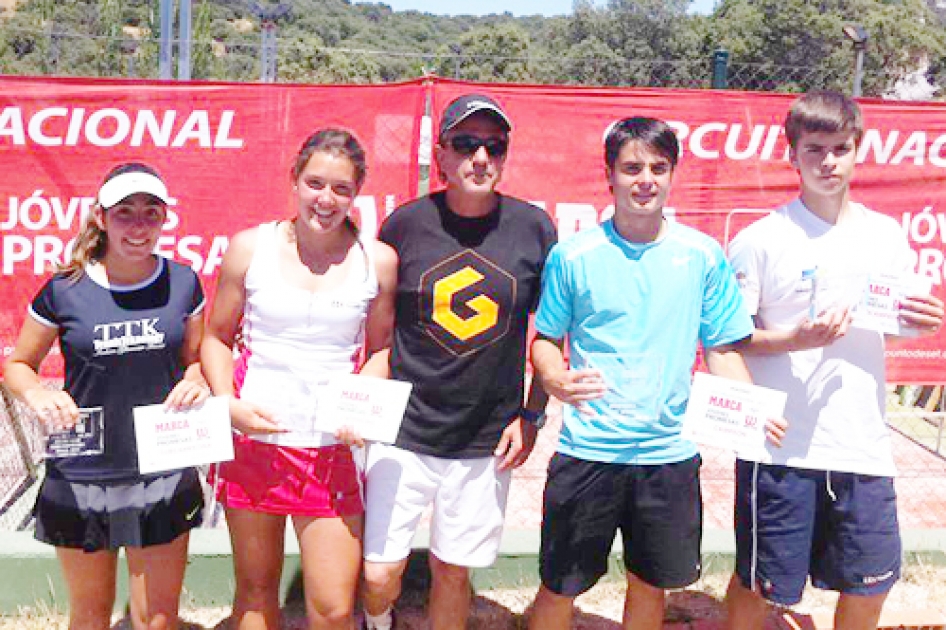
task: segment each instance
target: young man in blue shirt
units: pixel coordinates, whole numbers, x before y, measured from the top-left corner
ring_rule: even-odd
[[[543,288],[535,323],[538,335],[532,346],[532,363],[546,390],[566,404],[560,444],[550,466],[545,494],[540,567],[542,582],[530,621],[531,630],[570,628],[574,597],[591,588],[607,570],[607,560],[616,531],[622,531],[628,587],[623,627],[656,630],[663,625],[664,589],[684,587],[699,578],[702,510],[699,482],[700,459],[695,444],[679,437],[698,345],[702,344],[710,373],[747,382],[750,375],[737,349],[754,331],[735,278],[718,242],[696,230],[668,220],[662,215],[680,152],[675,132],[664,122],[649,118],[628,118],[613,125],[605,140],[606,173],[614,201],[614,217],[600,226],[582,232],[552,249],[543,276]],[[777,442],[785,426],[769,423],[769,438]],[[571,368],[566,365],[561,346],[568,337]]]

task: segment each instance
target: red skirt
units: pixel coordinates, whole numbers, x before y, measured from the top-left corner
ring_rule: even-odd
[[[219,464],[210,481],[216,489],[217,500],[226,507],[273,514],[321,517],[336,517],[358,515],[364,512],[361,474],[354,462],[350,447],[342,444],[316,448],[299,448],[276,445],[257,441],[245,436],[234,435],[235,460]]]

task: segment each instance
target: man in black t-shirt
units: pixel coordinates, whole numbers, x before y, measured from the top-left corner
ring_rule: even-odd
[[[465,628],[470,606],[469,567],[490,566],[497,556],[511,471],[525,461],[532,449],[548,396],[535,386],[523,406],[526,341],[529,314],[536,306],[544,260],[556,237],[553,224],[542,209],[496,192],[506,157],[511,123],[496,101],[481,95],[465,95],[452,102],[443,113],[435,155],[445,189],[400,207],[382,226],[380,238],[394,248],[400,257],[394,335],[390,358],[391,378],[412,382],[413,390],[395,446],[373,444],[369,452],[365,542],[365,628],[383,630],[393,627],[391,606],[397,597],[415,529],[426,506],[433,504],[430,549],[432,583],[429,612],[432,629]]]

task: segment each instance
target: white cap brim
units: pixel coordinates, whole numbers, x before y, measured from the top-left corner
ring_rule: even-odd
[[[448,127],[442,131],[448,131],[475,114],[491,113],[505,125],[507,131],[512,131],[512,124],[504,112],[499,108],[489,103],[481,102],[474,108],[469,109]]]
[[[170,203],[170,197],[166,186],[162,180],[149,173],[137,171],[123,173],[111,179],[102,185],[98,193],[98,202],[103,208],[108,209],[130,196],[141,193],[151,195],[159,199],[166,205]]]

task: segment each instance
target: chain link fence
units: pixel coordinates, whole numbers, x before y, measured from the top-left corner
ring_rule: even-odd
[[[732,89],[753,91],[802,92],[821,89],[849,90],[853,75],[816,67],[789,66],[763,63],[744,63],[734,62],[728,66],[727,86]]]
[[[30,415],[24,405],[10,396],[4,388],[0,387],[3,403],[0,407],[0,530],[19,530],[29,527],[31,520],[31,511],[45,468],[40,461],[43,448],[43,437],[39,423],[27,420]]]
[[[897,487],[901,526],[908,530],[942,528],[946,518],[946,441],[941,386],[922,388],[918,401],[910,390],[888,385],[888,417],[895,460],[898,470]],[[22,404],[6,396],[0,413],[0,530],[28,529],[31,525],[31,510],[44,470],[41,460],[43,437],[37,421]],[[537,531],[541,524],[543,491],[548,463],[555,451],[562,420],[562,405],[554,400],[550,403],[548,424],[539,434],[532,456],[526,464],[514,472],[507,513],[507,529]],[[703,465],[701,473],[706,526],[713,529],[731,529],[733,521],[734,483],[734,455],[728,451],[704,447],[701,451]],[[221,510],[212,500],[208,487],[205,527],[224,527]]]
[[[891,385],[888,389],[888,418],[895,461],[898,469],[897,488],[900,525],[905,530],[942,528],[946,520],[946,448],[943,424],[946,417],[938,393],[934,393],[935,401],[931,404],[928,398],[920,400],[921,406],[903,405],[897,393],[901,389]],[[541,504],[548,461],[554,453],[562,418],[562,405],[554,400],[550,403],[549,422],[539,435],[533,455],[526,464],[515,472],[507,514],[507,527],[526,530],[539,529],[541,522]],[[727,530],[733,527],[735,457],[731,452],[709,447],[701,447],[702,466],[701,471],[705,523],[708,528]],[[926,391],[942,392],[942,387],[928,387]],[[937,409],[928,412],[927,407]]]
[[[231,40],[195,40],[191,46],[191,77],[197,79],[239,82],[270,80],[281,82],[355,84],[401,81],[432,74],[469,81],[640,87],[705,89],[715,86],[741,90],[795,92],[817,89],[847,89],[852,83],[853,68],[846,72],[818,67],[743,62],[736,58],[720,66],[711,55],[704,59],[626,59],[614,53],[554,56],[514,56],[320,46],[299,38],[276,37],[276,68],[264,68],[264,47],[258,35],[249,33]],[[153,38],[122,36],[99,36],[58,30],[54,23],[47,29],[5,26],[5,41],[0,44],[0,72],[14,74],[115,77],[159,79],[159,41]],[[892,84],[898,77],[886,77],[883,84]]]

